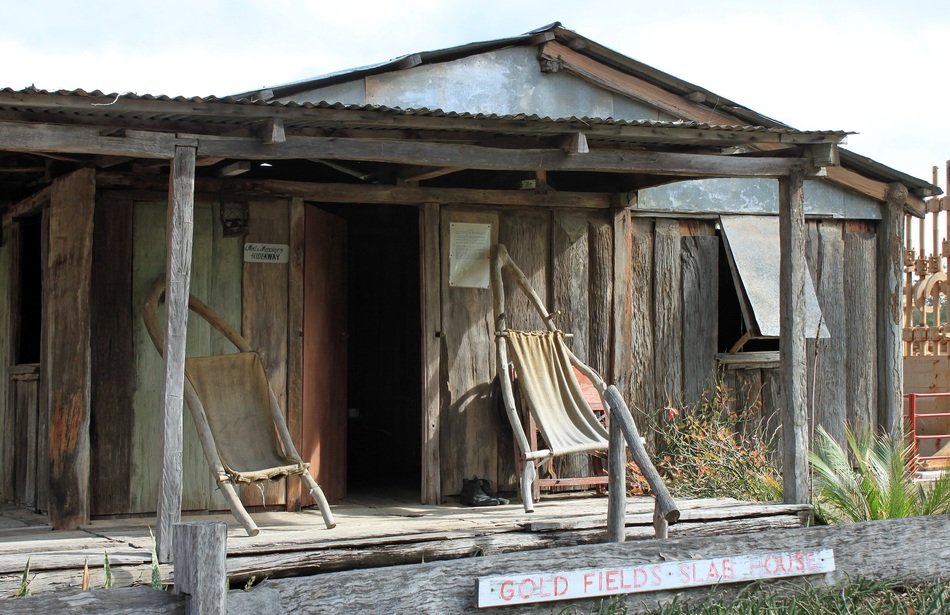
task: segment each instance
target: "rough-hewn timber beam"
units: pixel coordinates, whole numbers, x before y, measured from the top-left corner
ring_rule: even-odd
[[[582,156],[570,155],[559,149],[508,149],[462,144],[379,139],[359,139],[316,137],[287,137],[286,143],[265,145],[256,139],[236,138],[209,138],[198,136],[198,155],[253,160],[304,159],[318,158],[490,170],[534,170],[634,173],[695,177],[784,177],[793,169],[807,164],[801,159],[737,157],[717,155],[617,150],[593,150]]]
[[[780,363],[783,402],[782,407],[783,449],[783,489],[785,503],[807,503],[810,499],[810,486],[807,457],[808,451],[808,415],[806,401],[805,287],[806,278],[803,173],[797,170],[779,181],[780,262]]]
[[[300,182],[284,180],[266,180],[199,178],[195,181],[198,194],[210,194],[220,198],[249,198],[262,197],[299,198],[310,201],[323,202],[381,204],[405,204],[410,205],[430,203],[475,204],[483,205],[559,207],[606,209],[610,207],[612,197],[609,193],[556,191],[540,194],[533,191],[454,188],[437,188],[398,186]],[[114,173],[99,173],[99,187],[106,189],[122,189],[152,191],[164,190],[164,179],[160,176],[148,176]]]
[[[100,128],[28,123],[0,122],[0,150],[12,152],[27,152],[32,153],[47,152],[125,156],[140,158],[162,158],[169,159],[173,157],[175,144],[182,142],[173,134],[158,132],[127,130],[121,131],[121,136],[102,134],[110,131]]]

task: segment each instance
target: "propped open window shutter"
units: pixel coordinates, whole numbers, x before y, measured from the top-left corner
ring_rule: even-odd
[[[721,228],[725,249],[738,296],[746,328],[752,338],[776,338],[780,336],[780,307],[782,299],[780,285],[780,252],[779,221],[777,216],[720,216]],[[827,338],[831,335],[824,323],[811,276],[806,276],[805,289],[805,329],[807,338]]]

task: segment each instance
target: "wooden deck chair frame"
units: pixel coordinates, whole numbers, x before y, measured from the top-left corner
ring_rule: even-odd
[[[608,386],[599,374],[580,360],[565,345],[563,350],[574,367],[591,381],[609,413],[610,429],[607,440],[564,450],[560,452],[549,449],[532,450],[516,407],[513,390],[512,373],[509,368],[508,339],[510,334],[505,313],[505,296],[502,272],[507,269],[543,320],[547,331],[561,333],[553,323],[554,315],[548,311],[525,275],[510,257],[504,245],[498,243],[495,247],[491,264],[490,283],[493,295],[498,377],[504,406],[518,445],[523,468],[520,487],[525,511],[532,512],[534,508],[533,491],[537,465],[558,454],[611,450],[609,471],[614,473],[610,481],[610,498],[608,518],[608,532],[612,540],[622,541],[624,534],[625,489],[623,479],[626,462],[625,442],[629,446],[635,462],[647,480],[655,496],[654,526],[658,537],[666,537],[667,525],[679,520],[679,510],[649,457],[629,411],[615,386]],[[614,471],[618,466],[624,469],[618,476]]]
[[[206,415],[205,407],[195,387],[189,378],[186,370],[183,394],[192,415],[203,451],[212,473],[234,516],[242,525],[249,536],[256,536],[260,530],[243,505],[234,486],[235,482],[248,483],[281,476],[298,475],[318,505],[327,529],[333,529],[335,523],[324,493],[310,474],[309,465],[303,461],[294,445],[282,411],[271,387],[267,385],[267,391],[270,402],[268,410],[276,432],[277,442],[281,449],[279,456],[287,460],[288,464],[272,468],[260,468],[248,473],[229,471],[225,466],[218,449],[213,431]],[[237,348],[238,353],[256,353],[247,340],[232,327],[216,312],[195,297],[189,295],[189,310],[200,316]],[[164,300],[164,274],[153,285],[145,302],[143,317],[147,330],[158,352],[162,354],[164,347],[164,335],[158,319],[159,306]]]
[[[592,443],[583,447],[561,453],[549,449],[533,449],[518,412],[515,400],[511,371],[509,367],[508,336],[509,332],[505,310],[505,294],[502,272],[507,269],[543,320],[548,331],[560,333],[553,321],[556,314],[549,313],[540,298],[535,292],[526,276],[511,259],[504,245],[498,244],[495,248],[490,277],[493,299],[493,306],[495,325],[497,369],[503,403],[520,452],[521,469],[520,486],[525,511],[531,513],[534,509],[534,484],[537,478],[537,467],[556,455],[583,452],[603,452],[608,450],[608,441],[605,437],[601,444]],[[590,380],[602,398],[607,386],[600,376],[591,368],[578,359],[570,350],[565,348],[572,365]]]

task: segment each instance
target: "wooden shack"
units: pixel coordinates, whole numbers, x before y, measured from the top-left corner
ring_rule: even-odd
[[[174,423],[181,410],[181,355],[229,351],[202,321],[184,318],[185,289],[217,309],[260,349],[299,448],[332,500],[354,489],[410,492],[430,504],[458,494],[462,477],[479,475],[506,487],[514,484],[512,438],[493,391],[493,325],[489,290],[453,279],[454,248],[469,228],[505,245],[572,338],[572,350],[622,389],[650,436],[668,405],[695,403],[722,372],[739,406],[783,426],[787,501],[807,500],[805,453],[812,419],[840,433],[846,419],[899,430],[902,214],[919,211],[932,186],[837,147],[846,132],[794,130],[701,88],[618,54],[556,24],[522,36],[411,55],[372,67],[227,98],[188,99],[93,92],[0,91],[0,201],[3,207],[3,242],[0,248],[0,354],[2,362],[2,499],[48,512],[55,527],[76,527],[94,516],[154,513],[162,486],[163,467],[174,469]],[[181,510],[223,509],[186,410],[181,453]],[[140,319],[145,293],[164,274],[170,287],[168,326],[182,334],[180,348],[170,334],[164,365]],[[293,509],[309,503],[294,480],[243,491],[247,505]],[[743,247],[768,252],[774,276],[757,277],[737,264]],[[536,326],[525,298],[511,292],[506,312],[513,327]],[[732,219],[758,218],[759,235],[729,230]],[[565,464],[561,475],[584,471],[584,459]],[[764,291],[771,308],[749,298]]]

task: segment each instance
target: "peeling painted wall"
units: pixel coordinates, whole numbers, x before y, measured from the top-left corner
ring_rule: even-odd
[[[678,182],[639,191],[637,209],[661,212],[752,214],[778,214],[778,181],[769,179],[704,179]],[[880,205],[875,201],[819,180],[806,180],[804,184],[804,206],[806,215],[829,217],[843,219],[860,219],[877,220],[881,218]]]

